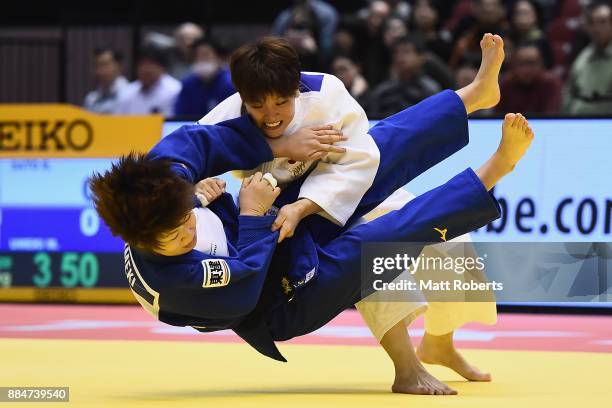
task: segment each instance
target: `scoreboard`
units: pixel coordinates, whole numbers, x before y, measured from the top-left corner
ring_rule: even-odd
[[[94,172],[108,168],[112,158],[130,150],[147,151],[159,140],[162,133],[163,119],[160,115],[136,116],[107,116],[95,114],[70,105],[46,104],[17,104],[13,105],[0,105],[0,301],[57,301],[128,302],[132,300],[122,275],[122,242],[111,236],[109,229],[101,222],[92,205],[87,183],[88,177]]]
[[[93,208],[87,182],[92,173],[109,169],[113,158],[0,158],[0,301],[134,302],[123,271],[123,242],[113,236]],[[494,192],[500,201],[504,213],[501,219],[473,233],[473,241],[485,242],[609,242],[612,228],[612,192],[607,176],[612,173],[612,162],[608,157],[612,147],[612,119],[541,119],[530,121],[537,136],[532,148],[515,172],[502,181]],[[478,167],[495,151],[500,139],[501,121],[496,119],[470,120],[470,145],[418,178],[406,188],[418,195],[440,184],[468,166]],[[166,122],[159,133],[159,138],[186,123],[181,122]],[[237,193],[239,182],[227,174],[220,176],[228,182],[228,192]]]

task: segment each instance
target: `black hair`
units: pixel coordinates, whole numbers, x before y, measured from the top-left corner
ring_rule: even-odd
[[[411,45],[415,48],[416,53],[421,55],[426,52],[426,47],[424,43],[420,38],[413,35],[407,35],[399,38],[393,43],[392,48],[392,52],[395,53],[398,47],[404,45]]]
[[[101,47],[98,47],[94,49],[94,55],[96,58],[106,53],[108,53],[112,56],[113,60],[117,63],[122,63],[123,59],[123,54],[119,51],[113,48],[105,46]]]
[[[138,61],[149,60],[154,62],[167,69],[169,65],[169,56],[167,51],[157,46],[151,45],[145,45],[139,50],[138,55]]]

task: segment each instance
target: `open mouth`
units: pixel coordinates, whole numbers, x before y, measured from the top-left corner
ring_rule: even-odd
[[[281,120],[282,121],[270,122],[264,122],[264,128],[268,130],[274,130],[280,128],[280,125],[281,127],[283,121]]]

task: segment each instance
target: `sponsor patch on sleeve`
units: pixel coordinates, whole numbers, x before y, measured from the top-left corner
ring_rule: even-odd
[[[203,280],[202,287],[208,288],[213,287],[221,287],[229,284],[231,274],[230,269],[226,261],[221,259],[210,259],[202,261],[203,271]]]

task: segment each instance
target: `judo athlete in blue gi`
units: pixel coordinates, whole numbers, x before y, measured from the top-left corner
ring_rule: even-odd
[[[125,239],[126,276],[136,298],[144,308],[161,321],[178,326],[191,326],[203,332],[231,329],[261,353],[278,360],[285,361],[273,342],[313,332],[365,296],[378,276],[362,279],[360,271],[361,242],[405,241],[426,243],[440,241],[439,229],[446,229],[446,240],[485,225],[499,216],[499,206],[488,192],[500,178],[511,170],[525,152],[534,135],[521,115],[508,115],[500,148],[478,172],[467,169],[443,185],[416,198],[399,210],[352,229],[343,229],[319,216],[304,219],[292,238],[277,247],[278,231],[270,231],[275,216],[264,215],[278,197],[277,206],[296,197],[291,187],[282,194],[258,174],[244,182],[240,195],[240,210],[226,193],[209,205],[205,216],[218,221],[219,231],[196,231],[196,214],[186,204],[194,190],[187,188],[196,181],[234,169],[248,169],[273,158],[270,147],[247,116],[210,126],[185,126],[161,140],[146,157],[131,155],[122,159],[103,175],[94,175],[91,185],[97,210],[113,232]],[[357,217],[373,208],[397,189],[468,143],[468,134],[465,107],[455,92],[447,91],[382,121],[370,131],[381,152],[381,163],[372,186],[365,194],[353,216]],[[413,367],[413,372],[397,372],[392,391],[427,394],[450,394],[454,391]],[[194,249],[201,236],[210,232],[220,250],[213,256]],[[187,209],[177,223],[166,224],[158,215],[171,211],[163,207]],[[151,236],[156,225],[162,225],[169,234]],[[162,255],[171,245],[180,245],[173,256]],[[179,200],[171,200],[176,190],[183,191]],[[396,278],[391,274],[382,278],[388,282]]]

